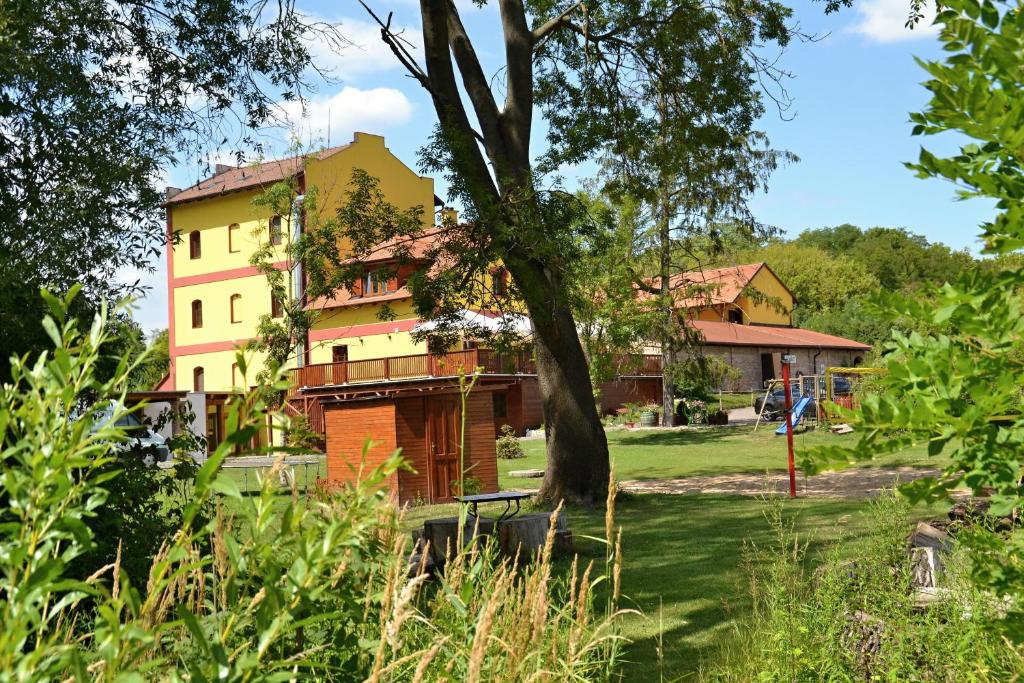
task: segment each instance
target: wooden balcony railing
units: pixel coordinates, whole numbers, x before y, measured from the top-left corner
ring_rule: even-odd
[[[291,370],[292,388],[314,387],[437,377],[451,377],[459,374],[460,368],[469,375],[478,367],[486,374],[536,374],[536,365],[528,352],[503,353],[487,349],[473,349],[440,354],[422,354],[309,365]],[[661,371],[661,360],[659,356],[639,356],[621,360],[619,365],[623,375],[658,375]]]

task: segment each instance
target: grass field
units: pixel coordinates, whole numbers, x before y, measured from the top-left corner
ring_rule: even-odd
[[[754,432],[752,427],[740,426],[694,430],[617,430],[608,432],[609,450],[615,465],[617,480],[670,478],[739,472],[756,473],[786,469],[787,458],[785,437],[774,435],[775,424]],[[545,443],[543,439],[526,439],[521,441],[526,458],[498,461],[499,481],[503,487],[531,489],[539,487],[540,479],[509,478],[508,471],[526,469],[545,469]],[[944,462],[928,457],[923,445],[873,461],[869,465],[902,466],[941,466]],[[839,436],[822,431],[811,431],[795,435],[795,448],[798,458],[802,450],[828,444],[852,444],[856,438],[855,434]]]
[[[633,642],[627,649],[624,681],[660,681],[695,680],[702,666],[728,638],[733,625],[750,611],[748,587],[741,563],[744,543],[769,544],[773,533],[764,516],[766,503],[758,498],[698,495],[644,495],[623,495],[616,505],[616,524],[623,526],[623,606],[638,610],[640,614],[625,617],[622,633]],[[787,519],[794,521],[802,542],[810,544],[810,556],[836,542],[852,543],[866,526],[869,503],[859,500],[799,499],[783,502]],[[569,509],[576,550],[584,560],[603,562],[603,548],[583,536],[604,536],[604,510]],[[411,529],[419,527],[424,519],[456,515],[456,505],[420,507],[408,510],[404,525]],[[936,510],[919,509],[915,512],[922,517],[934,515]]]
[[[625,618],[622,633],[632,641],[626,653],[625,681],[697,681],[702,665],[715,657],[716,650],[726,642],[736,621],[749,613],[749,592],[742,566],[744,543],[768,544],[773,532],[764,517],[766,503],[758,498],[709,495],[624,495],[618,500],[616,522],[623,527],[623,606],[640,612]],[[755,433],[749,426],[717,429],[661,431],[612,431],[607,434],[618,480],[664,478],[734,472],[761,472],[786,468],[785,440],[764,428]],[[841,541],[845,549],[866,526],[869,503],[862,500],[802,499],[784,502],[786,513],[813,551]],[[584,537],[604,535],[604,510],[569,509],[576,550],[584,560],[603,561],[603,547]],[[539,480],[509,478],[509,469],[544,468],[544,439],[522,440],[527,458],[498,461],[502,488],[538,487]],[[405,528],[420,528],[424,519],[456,515],[456,505],[414,507],[406,511]],[[938,465],[921,447],[890,456],[869,465]],[[856,435],[836,436],[821,431],[796,435],[796,450],[853,439]],[[934,516],[937,510],[917,510],[921,517]],[[496,514],[500,509],[481,509],[483,515]],[[254,476],[249,472],[249,488],[255,487]],[[242,472],[232,471],[242,485]]]

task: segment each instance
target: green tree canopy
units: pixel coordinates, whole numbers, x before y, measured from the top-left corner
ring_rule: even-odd
[[[889,290],[916,289],[923,287],[938,286],[956,279],[974,260],[966,250],[955,251],[942,243],[933,243],[923,236],[912,233],[904,228],[875,227],[866,230],[847,224],[831,228],[822,228],[803,232],[794,240],[799,244],[819,248],[835,256],[841,256],[860,262],[878,281],[881,286]]]
[[[58,292],[80,283],[90,304],[123,293],[116,274],[121,267],[143,268],[162,251],[166,237],[157,182],[161,170],[175,160],[188,159],[209,144],[219,145],[235,135],[242,146],[259,147],[245,131],[268,120],[275,100],[298,95],[311,60],[302,38],[312,30],[334,37],[331,27],[304,24],[289,0],[275,4],[237,0],[107,0],[6,0],[0,4],[0,196],[0,288],[14,287],[26,292],[24,305],[4,309],[3,362],[12,353],[35,348],[41,302],[35,295],[41,285]],[[17,320],[22,315],[32,316],[30,322]]]

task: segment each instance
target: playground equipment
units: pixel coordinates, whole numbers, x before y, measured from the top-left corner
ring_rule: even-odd
[[[811,405],[813,398],[809,396],[802,396],[793,408],[790,416],[791,418],[790,422],[781,425],[776,429],[775,433],[779,435],[786,433],[788,427],[796,428],[799,424],[807,409]]]

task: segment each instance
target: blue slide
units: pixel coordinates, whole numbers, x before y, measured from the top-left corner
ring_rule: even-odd
[[[805,411],[812,401],[812,397],[808,396],[805,396],[800,398],[793,410],[792,423],[793,428],[795,429],[799,423]],[[787,427],[784,419],[783,424],[775,430],[775,434],[782,435],[786,433]]]

